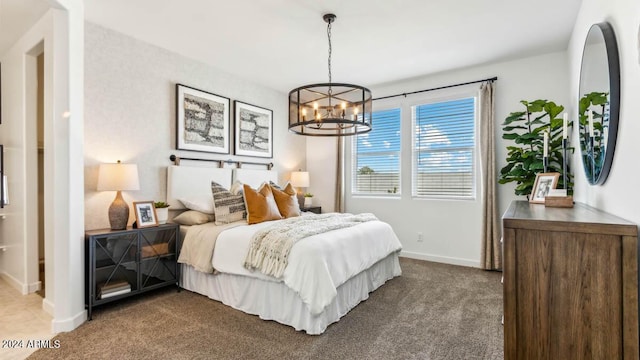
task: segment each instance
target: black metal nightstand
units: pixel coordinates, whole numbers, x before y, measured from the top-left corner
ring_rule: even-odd
[[[86,274],[85,278],[86,292],[85,297],[89,320],[91,320],[93,307],[168,285],[177,285],[179,278],[179,268],[177,263],[179,228],[178,224],[165,224],[154,227],[149,227],[137,229],[115,230],[106,229],[87,231],[85,235],[86,239]]]
[[[317,214],[321,214],[321,207],[319,206],[312,206],[310,207],[301,207],[301,211],[307,212],[311,212]]]

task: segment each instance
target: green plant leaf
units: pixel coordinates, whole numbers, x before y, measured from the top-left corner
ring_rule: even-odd
[[[517,126],[507,126],[503,127],[503,131],[512,131],[516,129],[520,129],[527,130],[528,128],[524,126],[519,126],[519,125]]]
[[[541,132],[548,131],[550,135],[549,140],[549,146],[548,171],[562,171],[562,130],[563,120],[557,116],[564,111],[564,106],[545,100],[527,101],[523,100],[519,102],[526,108],[526,112],[512,112],[503,124],[503,139],[513,141],[517,146],[507,145],[506,165],[501,169],[499,183],[504,184],[512,182],[516,183],[515,194],[520,195],[526,195],[530,194],[537,173],[543,170],[542,154],[543,150],[543,137]],[[597,94],[588,94],[588,98],[581,102],[581,108],[587,109],[593,102],[593,98],[597,97],[599,102],[604,96]],[[586,122],[586,116],[583,111],[578,117],[578,124]],[[568,168],[568,183],[571,183],[572,175]],[[602,132],[594,123],[597,133]],[[596,157],[599,155],[596,148]]]
[[[503,123],[503,125],[507,125],[515,121],[520,120],[524,120],[524,117],[522,116],[526,115],[526,112],[513,112],[509,114],[509,115],[505,120]]]
[[[517,139],[520,135],[516,133],[506,133],[502,135],[502,138],[508,140],[512,140]]]

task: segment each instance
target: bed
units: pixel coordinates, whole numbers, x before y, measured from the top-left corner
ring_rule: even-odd
[[[327,221],[321,217],[330,217],[334,215],[304,213],[300,218],[271,221],[250,225],[243,221],[220,225],[210,222],[189,226],[181,226],[180,287],[201,294],[249,314],[257,315],[262,319],[275,321],[314,335],[323,333],[329,325],[337,321],[387,281],[401,274],[398,256],[401,246],[397,237],[389,225],[376,219],[360,223],[354,226],[311,235],[295,243],[291,248],[288,258],[288,264],[278,278],[255,270],[249,270],[243,266],[254,234],[292,219],[302,224]],[[176,209],[185,209],[181,199],[202,195],[208,191],[212,180],[227,188],[231,187],[233,182],[238,181],[255,188],[265,181],[277,182],[277,172],[269,170],[245,169],[199,168],[183,166],[170,166],[168,170],[168,202]]]

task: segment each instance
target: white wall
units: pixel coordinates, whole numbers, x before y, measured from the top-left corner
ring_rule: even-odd
[[[8,179],[9,196],[10,202],[2,211],[8,216],[0,224],[2,232],[1,243],[7,247],[6,252],[0,252],[0,265],[4,278],[24,294],[34,291],[35,285],[28,275],[29,260],[33,261],[35,256],[29,250],[30,244],[37,244],[37,217],[34,221],[34,212],[30,211],[37,209],[37,203],[32,195],[37,188],[37,183],[27,175],[33,172],[37,155],[37,144],[35,111],[36,107],[35,96],[36,85],[35,70],[36,54],[26,55],[36,49],[40,51],[45,50],[45,41],[47,54],[53,49],[51,42],[53,34],[53,12],[48,12],[21,37],[2,57],[2,116],[3,122],[0,126],[0,143],[4,144],[4,169]],[[50,85],[52,77],[52,64],[49,60],[45,65],[45,77]],[[51,112],[50,103],[45,110],[45,123],[51,121]],[[50,86],[45,93],[50,94]]]
[[[76,219],[83,218],[82,168],[82,86],[82,58],[82,25],[77,20],[83,18],[83,3],[78,0],[49,0],[52,8],[2,56],[3,122],[0,134],[0,142],[6,145],[6,172],[9,178],[11,205],[6,207],[7,219],[1,223],[2,241],[9,244],[8,251],[1,253],[2,275],[24,293],[33,291],[38,272],[37,253],[37,149],[34,88],[35,74],[35,55],[45,49],[44,141],[47,151],[45,155],[45,255],[48,260],[45,266],[47,288],[43,308],[53,316],[52,327],[53,332],[68,331],[80,325],[86,318],[84,307],[84,245],[84,228]]]
[[[126,201],[151,200],[166,200],[166,167],[170,165],[169,156],[202,157],[212,159],[242,159],[246,161],[273,162],[282,180],[288,179],[290,171],[305,167],[305,138],[288,132],[287,127],[288,104],[286,94],[255,84],[248,80],[236,77],[207,65],[91,23],[86,23],[85,54],[86,65],[85,78],[85,198],[85,227],[89,229],[109,227],[107,210],[116,192],[96,192],[98,164],[105,162],[114,162],[119,159],[126,163],[138,163],[141,190],[122,193]],[[175,150],[175,83],[182,84],[230,98],[233,106],[233,100],[239,100],[273,110],[274,126],[274,140],[273,159],[251,158]],[[134,212],[130,211],[130,223]]]
[[[473,201],[410,200],[410,168],[404,167],[403,194],[401,199],[346,198],[346,212],[373,212],[381,219],[391,224],[402,242],[404,255],[424,259],[471,266],[479,266],[481,241],[480,236],[482,217],[480,199]],[[379,97],[498,76],[496,87],[496,137],[498,148],[496,152],[497,171],[506,164],[506,142],[501,139],[501,123],[510,112],[523,110],[519,100],[547,99],[569,106],[567,64],[566,52],[560,52],[511,61],[469,68],[372,87],[373,97]],[[328,208],[332,207],[335,182],[331,180],[335,175],[335,150],[334,139],[310,139],[307,143],[307,163],[312,183],[309,190],[317,194],[314,201]],[[518,198],[513,194],[514,184],[498,185],[499,216],[505,211],[511,200]],[[411,150],[403,151],[402,164],[410,164]],[[417,232],[424,233],[424,242],[417,242]],[[407,101],[418,101],[423,95],[412,95]],[[404,122],[403,127],[405,135],[409,130],[410,123]]]
[[[575,199],[640,224],[640,212],[637,207],[640,197],[637,187],[640,170],[639,162],[640,146],[638,139],[640,132],[640,122],[637,117],[640,112],[640,103],[637,98],[640,93],[640,67],[639,40],[640,2],[633,0],[583,0],[580,12],[575,24],[569,47],[570,93],[572,108],[572,117],[576,116],[581,59],[585,38],[592,24],[607,21],[612,25],[616,35],[620,59],[621,95],[621,107],[617,143],[611,171],[604,185],[598,186],[589,185],[582,171],[582,164],[577,151],[573,159],[577,167],[575,187]],[[571,139],[574,144],[578,143],[577,133]]]

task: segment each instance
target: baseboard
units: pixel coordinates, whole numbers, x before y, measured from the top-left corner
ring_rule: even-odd
[[[1,273],[0,272],[0,277],[4,280],[12,287],[22,294],[20,295],[25,295],[29,294],[29,286],[26,284],[24,284],[9,274],[5,272]]]
[[[65,332],[69,332],[75,329],[85,322],[86,322],[87,318],[87,314],[86,310],[83,310],[78,313],[72,317],[62,320],[55,320],[57,319],[52,320],[52,331],[55,333]]]
[[[403,257],[421,260],[457,265],[469,267],[480,268],[480,263],[478,260],[474,260],[459,258],[447,257],[443,256],[420,253],[413,252],[401,251],[400,256]]]
[[[54,304],[49,300],[45,298],[42,302],[42,309],[48,314],[53,317],[54,317]]]

